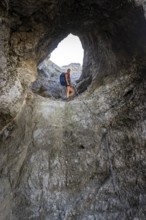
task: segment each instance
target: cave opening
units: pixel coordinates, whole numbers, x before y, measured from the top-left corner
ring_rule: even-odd
[[[61,98],[63,88],[54,88],[54,81],[50,86],[48,91],[47,79],[42,77],[44,74],[38,65],[57,47],[57,45],[71,33],[79,37],[84,51],[83,63],[81,77],[76,81],[79,94],[87,91],[86,95],[90,94],[103,85],[109,84],[123,75],[127,75],[131,73],[139,75],[141,70],[145,71],[144,59],[145,55],[145,36],[146,34],[145,19],[141,6],[124,1],[113,1],[113,5],[106,2],[108,1],[98,2],[88,2],[84,4],[80,4],[76,3],[72,5],[66,5],[65,1],[61,2],[59,7],[52,2],[52,6],[46,2],[41,5],[39,1],[37,5],[30,3],[31,7],[25,4],[22,0],[20,5],[12,3],[9,11],[12,22],[8,25],[8,18],[1,20],[1,41],[7,43],[2,45],[2,64],[0,69],[3,73],[2,80],[4,84],[12,91],[18,90],[15,97],[9,93],[6,104],[3,95],[1,99],[1,106],[5,106],[6,112],[10,112],[10,115],[17,115],[19,109],[17,103],[21,106],[23,100],[22,95],[24,90],[26,98],[30,87],[37,93],[45,97],[54,97],[56,100]],[[3,117],[1,124],[6,123],[5,115],[2,109],[1,113]],[[9,74],[12,72],[17,74],[11,74],[13,77],[9,84]],[[50,7],[53,7],[52,14],[50,14]],[[39,73],[42,76],[36,81]],[[4,10],[0,3],[0,9]],[[42,80],[44,80],[44,84],[42,86]],[[13,102],[14,108],[11,107]]]
[[[83,59],[83,54],[84,52],[79,37],[72,34],[70,34],[60,42],[55,50],[51,53],[50,58],[51,61],[56,64],[60,67],[62,67],[68,65],[72,63],[76,63],[81,65],[82,67]]]
[[[52,97],[57,99],[60,98],[64,100],[66,95],[66,87],[60,85],[60,77],[61,73],[66,73],[68,68],[72,71],[70,72],[71,84],[72,86],[76,86],[77,83],[82,73],[82,66],[83,62],[84,50],[81,42],[79,37],[76,35],[70,33],[54,46],[57,47],[51,52],[48,55],[43,61],[39,63],[37,69],[38,75],[36,79],[32,84],[32,88],[33,92],[37,93],[42,96],[47,97]]]
[[[146,183],[145,173],[146,167],[146,95],[146,24],[144,14],[141,7],[132,2],[144,2],[139,0],[93,0],[89,1],[85,0],[49,0],[33,1],[3,0],[0,5],[0,111],[0,186],[1,220],[54,219],[107,219],[111,220],[122,219],[146,219],[146,193],[145,189]],[[69,33],[74,33],[81,41],[84,51],[84,56],[82,72],[77,84],[78,91],[87,92],[68,105],[60,101],[60,92],[64,88],[54,87],[55,81],[48,85],[49,81],[56,75],[52,75],[49,80],[40,67],[41,62],[46,58]],[[29,87],[32,81],[37,79],[37,71],[40,76],[33,84],[34,88],[42,97],[33,94],[29,96]],[[9,2],[9,15],[5,15],[5,7],[1,6],[4,1]],[[54,96],[56,101],[45,98]]]

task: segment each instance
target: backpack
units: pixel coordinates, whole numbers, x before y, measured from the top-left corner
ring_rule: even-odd
[[[60,83],[62,86],[66,86],[66,84],[65,73],[61,73],[60,78]]]

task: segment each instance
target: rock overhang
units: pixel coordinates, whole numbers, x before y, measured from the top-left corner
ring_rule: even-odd
[[[121,74],[126,74],[131,71],[129,68],[133,68],[134,74],[136,67],[145,70],[145,65],[143,61],[146,53],[145,43],[146,25],[143,10],[141,5],[136,5],[134,1],[130,1],[126,0],[122,1],[109,0],[99,1],[95,0],[89,1],[78,1],[72,0],[68,1],[64,0],[58,1],[44,0],[40,1],[32,0],[23,1],[13,0],[7,5],[5,0],[0,3],[0,8],[3,13],[3,18],[8,21],[4,28],[8,30],[8,34],[4,37],[3,46],[7,42],[7,51],[4,52],[8,64],[5,69],[10,72],[16,72],[14,81],[19,79],[24,90],[28,88],[31,81],[33,81],[37,73],[37,65],[57,47],[58,43],[71,33],[79,37],[84,50],[84,55],[82,75],[78,81],[78,88],[80,92],[84,91],[90,86],[91,89],[96,88],[112,77],[114,78]],[[23,99],[20,95],[19,100]]]
[[[68,34],[72,33],[77,35],[80,37],[83,47],[90,47],[91,42],[92,40],[92,44],[97,44],[96,41],[99,40],[95,36],[99,35],[103,40],[103,38],[109,41],[109,43],[116,44],[115,41],[120,41],[116,43],[119,45],[121,39],[117,37],[124,28],[124,32],[130,28],[131,28],[131,33],[135,27],[138,13],[139,8],[134,5],[133,1],[114,1],[116,0],[110,1],[81,1],[49,1],[45,0],[39,1],[20,1],[16,0],[9,3],[9,13],[15,18],[15,22],[12,22],[11,33],[15,35],[17,34],[16,38],[19,38],[20,41],[26,41],[23,43],[31,46],[24,48],[22,56],[27,58],[30,54],[36,59],[38,63],[44,59],[48,54],[52,52],[60,41],[65,38]],[[126,37],[123,33],[122,37],[125,44],[120,46],[127,46]],[[22,32],[25,32],[27,40],[20,36]],[[31,42],[28,41],[32,38]],[[115,52],[118,46],[116,46]]]
[[[2,91],[5,95],[5,100],[0,99],[0,126],[5,125],[17,115],[19,116],[5,128],[0,140],[1,164],[1,189],[2,219],[64,219],[118,219],[145,219],[145,146],[146,140],[145,91],[146,85],[144,76],[146,68],[145,63],[145,21],[141,7],[137,7],[127,1],[71,1],[36,1],[32,0],[22,1],[10,1],[9,16],[10,26],[3,24],[0,35],[4,37],[3,45],[6,50],[0,45],[3,55],[8,61],[7,65],[3,65],[5,71],[1,74]],[[95,83],[94,92],[89,91],[70,103],[59,101],[54,101],[37,96],[33,99],[26,99],[23,108],[20,99],[24,100],[25,87],[29,86],[25,79],[27,75],[29,80],[36,70],[34,66],[57,46],[60,40],[64,38],[69,32],[76,33],[80,38],[85,51],[83,73],[78,84],[83,91],[91,84]],[[100,6],[104,6],[105,11],[101,10],[101,18],[96,12]],[[71,13],[68,9],[71,5],[76,12],[68,19]],[[93,16],[89,12],[90,6],[92,3]],[[0,60],[0,64],[7,63]],[[18,87],[18,93],[15,92]]]

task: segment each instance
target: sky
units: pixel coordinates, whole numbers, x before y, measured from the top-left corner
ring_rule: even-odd
[[[78,37],[74,35],[70,34],[64,39],[64,40],[60,42],[58,46],[51,54],[50,60],[52,61],[59,66],[67,65],[71,63],[80,63],[82,66],[83,60],[83,49],[80,41]]]

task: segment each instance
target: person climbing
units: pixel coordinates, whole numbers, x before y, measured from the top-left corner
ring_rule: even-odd
[[[71,84],[71,80],[70,75],[71,69],[67,69],[67,72],[65,73],[66,87],[66,97],[68,102],[70,99],[71,98],[74,96],[75,92],[75,91],[72,85]]]

